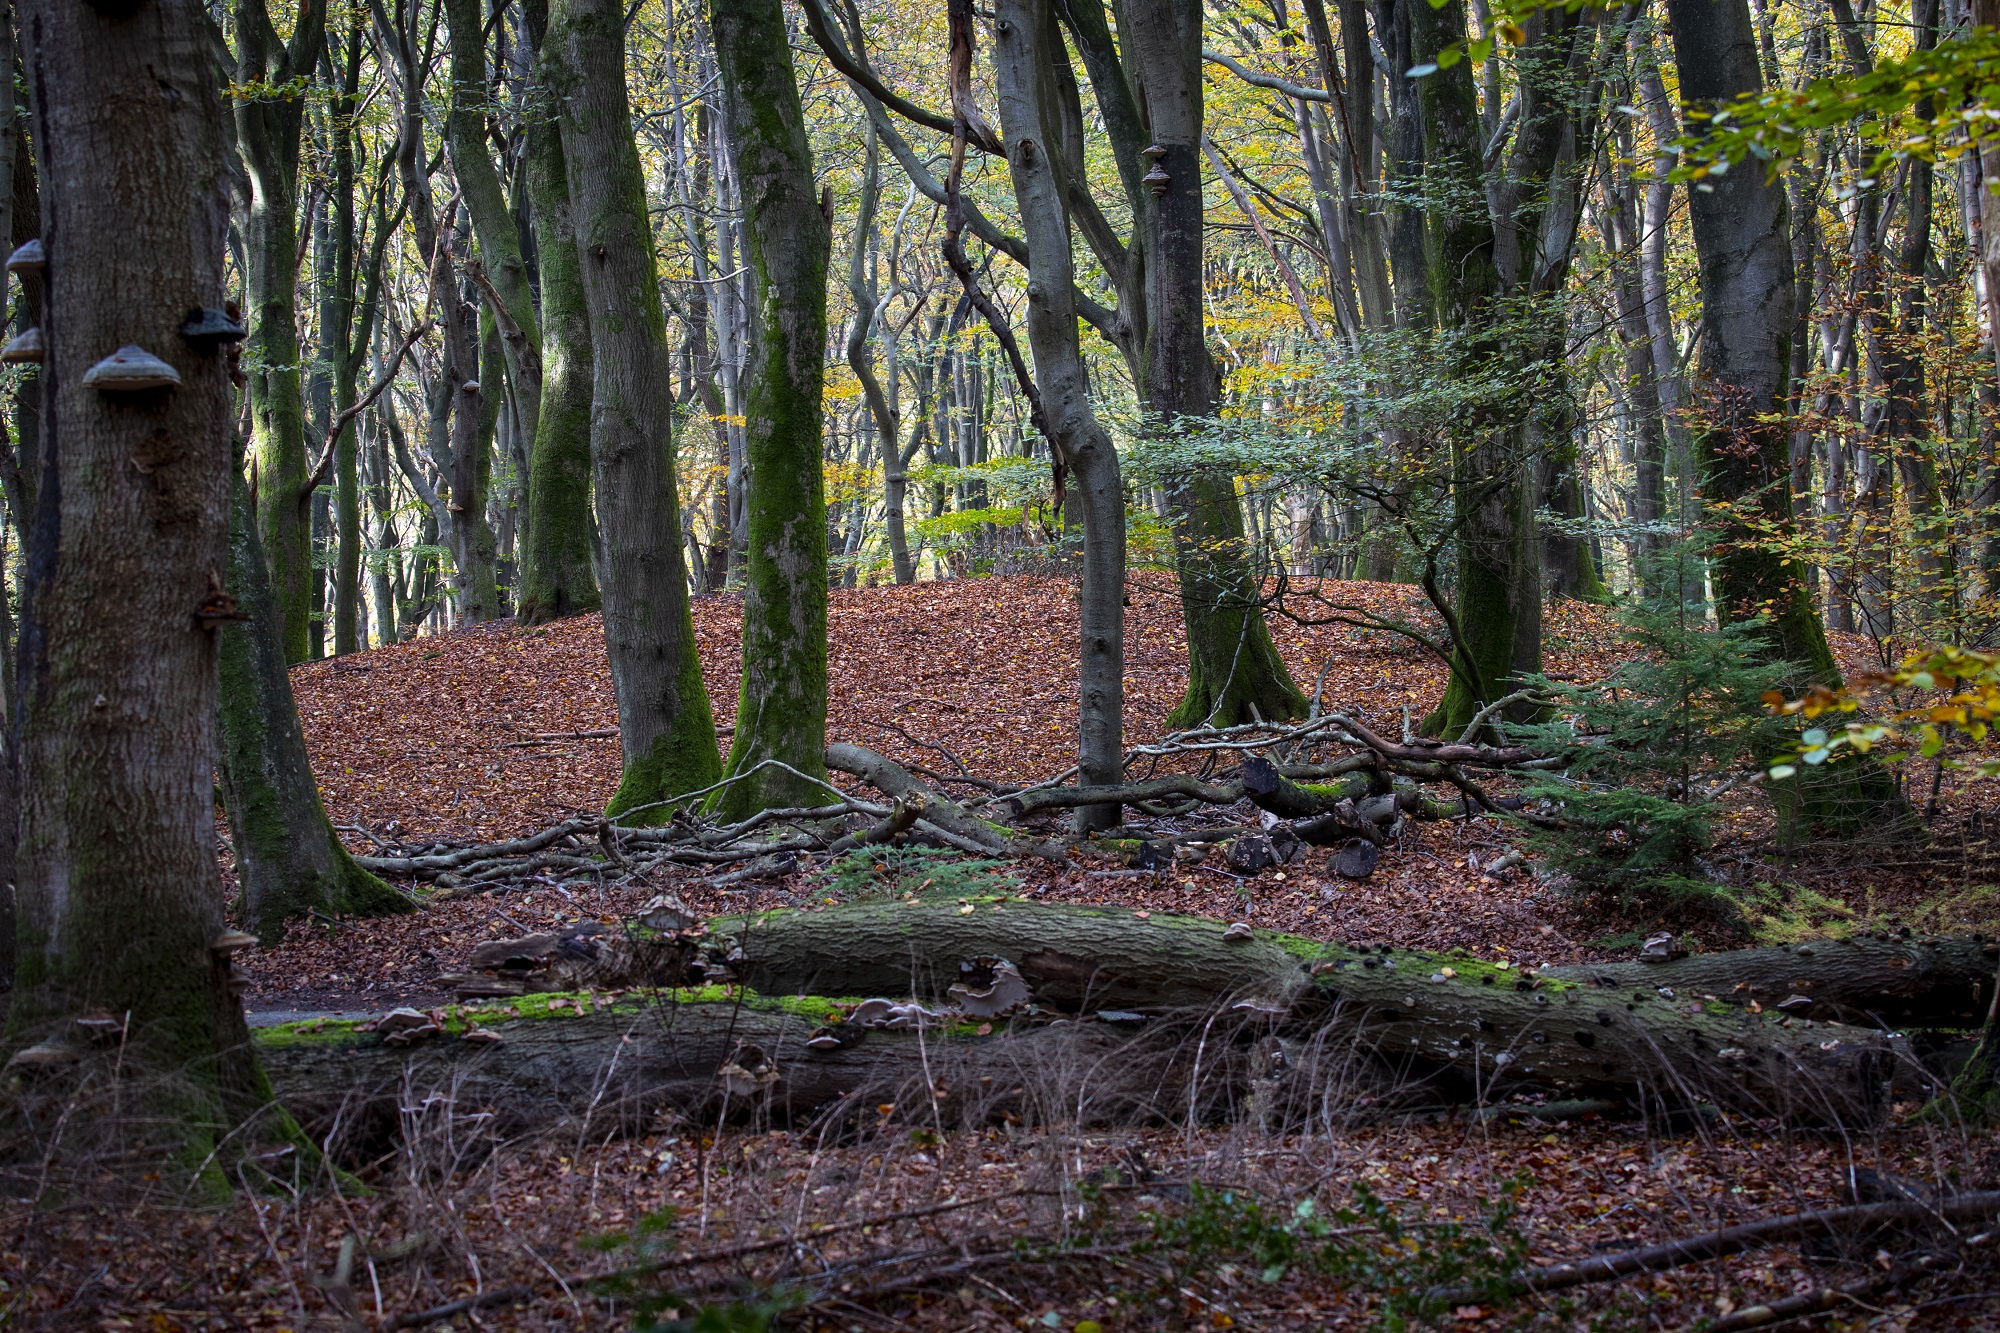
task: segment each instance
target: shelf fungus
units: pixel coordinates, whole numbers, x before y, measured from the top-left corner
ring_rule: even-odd
[[[41,272],[46,266],[46,253],[42,242],[38,237],[24,243],[12,252],[6,264],[7,272],[20,274]]]
[[[1031,992],[1017,967],[1008,959],[996,957],[980,957],[960,962],[959,981],[947,989],[949,1006],[969,1018],[989,1019],[1003,1017],[1025,1008],[1032,1002]]]
[[[83,377],[83,386],[109,394],[129,394],[180,386],[181,378],[174,366],[133,343],[122,347],[90,368]]]
[[[96,1009],[79,1016],[74,1023],[93,1042],[114,1044],[123,1037],[126,1027],[124,1020],[102,1009]]]
[[[255,935],[239,930],[229,930],[218,936],[211,942],[210,952],[220,959],[230,959],[240,952],[257,947],[259,940]]]
[[[1248,922],[1238,921],[1230,924],[1223,932],[1222,937],[1225,941],[1236,942],[1243,942],[1255,939],[1255,930]]]
[[[779,1071],[758,1046],[744,1044],[730,1061],[719,1066],[716,1072],[725,1094],[733,1099],[755,1096],[768,1089],[779,1080]]]
[[[182,338],[197,349],[211,352],[219,347],[243,341],[247,336],[247,328],[227,310],[214,308],[197,308],[189,312],[179,329]]]
[[[49,1071],[73,1064],[81,1059],[81,1053],[72,1047],[53,1039],[46,1039],[15,1053],[7,1062],[6,1068],[28,1071]]]
[[[0,363],[11,364],[38,364],[43,362],[46,356],[45,347],[39,328],[31,326],[22,331],[0,348]]]

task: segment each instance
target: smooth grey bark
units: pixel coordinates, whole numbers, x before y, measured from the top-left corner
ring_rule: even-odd
[[[995,76],[1010,173],[1029,256],[1027,324],[1042,422],[1051,435],[1050,446],[1068,466],[1084,521],[1083,566],[1080,594],[1079,761],[1081,785],[1122,782],[1123,628],[1125,552],[1124,488],[1116,448],[1091,407],[1074,302],[1074,265],[1062,159],[1050,146],[1059,141],[1050,124],[1051,43],[1061,43],[1047,5],[1039,0],[1001,0],[996,9]],[[1110,827],[1119,821],[1117,806],[1080,808],[1078,830]]]
[[[48,253],[41,467],[23,616],[18,971],[2,1046],[16,1050],[37,1038],[70,1044],[78,1016],[97,1009],[124,1019],[120,1095],[151,1143],[168,1145],[181,1167],[226,1190],[209,1152],[227,1147],[231,1130],[266,1111],[270,1096],[214,940],[225,929],[212,803],[216,742],[216,630],[201,614],[222,594],[232,453],[230,371],[220,350],[196,351],[177,332],[190,307],[221,308],[231,195],[224,104],[208,17],[194,0],[149,0],[134,18],[114,18],[66,0],[33,0],[24,6],[24,52],[43,195],[41,237]],[[101,392],[82,382],[95,363],[125,344],[137,344],[172,366],[179,384],[132,393]]]
[[[539,420],[543,373],[539,324],[517,223],[489,151],[487,120],[490,113],[481,6],[478,0],[441,0],[450,33],[450,102],[445,117],[445,138],[452,166],[477,242],[479,259],[505,314],[502,329],[507,385],[520,421],[533,422]]]
[[[1202,8],[1179,0],[1127,0],[1121,34],[1129,77],[1141,96],[1157,169],[1166,176],[1137,216],[1147,244],[1144,403],[1162,430],[1215,417],[1221,390],[1207,342],[1202,157],[1204,110],[1201,59]],[[1189,652],[1189,690],[1168,721],[1173,726],[1228,725],[1258,717],[1273,719],[1303,714],[1307,702],[1276,650],[1263,616],[1259,585],[1232,476],[1196,469],[1169,480],[1176,564]]]
[[[877,294],[867,280],[867,258],[875,240],[875,215],[880,196],[879,141],[871,119],[865,126],[866,153],[861,195],[847,277],[847,289],[855,311],[846,336],[845,357],[862,386],[865,403],[876,433],[885,479],[885,530],[894,579],[898,585],[913,583],[915,574],[908,547],[904,508],[907,485],[894,406],[884,389],[868,349],[871,328],[879,321]],[[892,380],[896,373],[894,344],[891,339],[887,360]]]
[[[721,772],[714,723],[693,631],[671,440],[671,363],[641,171],[627,101],[623,6],[612,0],[560,0],[552,5],[542,54],[547,81],[557,101],[591,335],[593,360],[592,460],[605,557],[600,575],[606,640],[617,700],[624,770],[609,809],[613,814],[648,805],[650,818],[668,816],[655,802],[714,783]]]

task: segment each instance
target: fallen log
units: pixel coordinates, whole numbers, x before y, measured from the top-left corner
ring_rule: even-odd
[[[1870,1118],[1879,1107],[1893,1054],[1891,1043],[1872,1030],[1734,1005],[1661,984],[1659,966],[1638,974],[1602,973],[1587,980],[1456,956],[1353,948],[1212,921],[1111,907],[1058,907],[1021,900],[864,902],[820,911],[788,911],[710,922],[744,981],[764,992],[943,995],[961,959],[997,955],[1015,963],[1038,1004],[1071,1011],[1112,1008],[1159,1014],[1226,1004],[1320,1041],[1330,1028],[1385,1055],[1418,1059],[1476,1084],[1526,1082],[1567,1087],[1649,1087],[1679,1101],[1709,1098],[1729,1107],[1797,1119]],[[1603,982],[1641,976],[1650,982],[1607,993]]]
[[[1659,984],[1673,963],[1535,972],[1461,956],[1339,946],[1197,918],[1153,915],[1121,908],[1056,907],[999,897],[950,901],[876,902],[714,921],[706,964],[766,994],[950,997],[967,959],[1003,958],[1019,970],[1028,998],[1045,1011],[1076,1014],[1110,1010],[1171,1020],[1226,1009],[1268,1023],[1287,1043],[1340,1041],[1401,1060],[1415,1059],[1473,1085],[1524,1083],[1579,1089],[1651,1089],[1676,1101],[1709,1100],[1801,1120],[1872,1116],[1891,1072],[1896,1046],[1878,1032]],[[555,970],[558,982],[607,986],[680,981],[690,975],[687,954],[659,948],[648,954],[673,967],[674,975],[640,976]],[[1909,942],[1880,941],[1874,951],[1885,969],[1898,951]],[[512,992],[506,973],[496,972],[489,994]],[[461,978],[462,994],[482,992]]]
[[[1352,772],[1330,783],[1306,785],[1285,776],[1278,767],[1260,755],[1249,755],[1238,768],[1242,792],[1261,808],[1286,819],[1308,819],[1334,811],[1344,803],[1358,802],[1375,793],[1376,775],[1369,771]]]
[[[1221,922],[1112,907],[1055,907],[1014,898],[955,902],[863,902],[822,911],[786,911],[711,921],[710,929],[744,947],[743,978],[769,993],[943,993],[930,983],[952,976],[958,958],[990,953],[1015,959],[1034,982],[1027,959],[1045,954],[1082,961],[1044,967],[1037,1000],[1060,1007],[1176,1007],[1207,1004],[1230,994],[1252,993],[1286,1003],[1307,985],[1317,962],[1369,956],[1427,976],[1443,967],[1516,985],[1524,974],[1456,954],[1352,950],[1301,937],[1258,931],[1254,946],[1221,939]],[[1978,1026],[1990,1003],[2000,942],[1968,937],[1871,937],[1685,956],[1668,961],[1612,963],[1541,969],[1533,978],[1592,990],[1741,1009],[1775,1020],[1833,1021],[1891,1028]]]
[[[423,1117],[463,1138],[511,1135],[574,1120],[606,1133],[644,1130],[665,1110],[708,1121],[750,1117],[789,1121],[817,1114],[850,1115],[867,1124],[898,1115],[925,1123],[1070,1121],[1143,1124],[1190,1111],[1189,1078],[1201,1085],[1192,1109],[1210,1116],[1242,1091],[1253,1054],[1222,1043],[1203,1063],[1169,1026],[1100,1021],[974,1025],[967,1021],[883,1031],[841,1021],[843,1005],[816,997],[764,997],[710,989],[628,995],[612,1000],[544,995],[448,1011],[440,1034],[404,1047],[350,1022],[309,1022],[261,1030],[255,1035],[261,1060],[286,1110],[344,1158],[366,1155],[413,1131]]]

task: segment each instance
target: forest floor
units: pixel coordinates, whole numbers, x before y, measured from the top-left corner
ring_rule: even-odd
[[[1377,1317],[1365,1292],[1384,1290],[1380,1255],[1260,1270],[1247,1261],[1175,1264],[1127,1248],[1094,1267],[973,1265],[890,1298],[870,1286],[1009,1238],[1134,1234],[1197,1183],[1252,1199],[1286,1217],[1353,1206],[1363,1185],[1418,1228],[1405,1268],[1425,1272],[1488,1235],[1476,1222],[1517,1181],[1521,1212],[1499,1232],[1542,1260],[1688,1235],[1715,1225],[1835,1202],[1845,1170],[1860,1166],[1990,1188],[2000,1184],[2000,1145],[1986,1133],[1905,1118],[1859,1137],[1808,1135],[1733,1116],[1687,1126],[1461,1115],[1409,1124],[1332,1124],[1279,1134],[1242,1127],[934,1131],[901,1123],[837,1142],[803,1129],[657,1126],[654,1133],[602,1143],[556,1136],[488,1151],[406,1110],[413,1148],[364,1172],[372,1194],[255,1195],[190,1220],[167,1205],[0,1204],[0,1328],[587,1328],[624,1326],[632,1297],[591,1280],[668,1254],[717,1250],[826,1223],[874,1220],[816,1245],[822,1260],[858,1264],[855,1303],[815,1310],[824,1328],[1365,1328]],[[352,847],[508,837],[602,806],[619,775],[614,706],[597,617],[526,630],[504,623],[298,667],[293,680],[322,792]],[[939,769],[1021,782],[1056,774],[1074,762],[1076,628],[1071,585],[1019,577],[835,592],[831,610],[829,735]],[[1329,873],[1325,851],[1249,878],[1210,861],[1139,875],[1087,857],[1018,867],[1018,891],[1051,902],[1103,902],[1224,917],[1333,940],[1472,952],[1525,965],[1623,956],[1662,919],[1553,890],[1529,874],[1479,872],[1516,834],[1496,819],[1407,825],[1370,880],[1353,884]],[[436,893],[411,917],[299,922],[280,947],[250,956],[252,1019],[430,1003],[477,942],[622,913],[667,890],[703,914],[802,902],[818,885],[810,874],[739,886],[679,868],[592,886],[558,883],[500,894]],[[1929,846],[1864,842],[1780,852],[1754,799],[1733,810],[1710,869],[1747,904],[1740,916],[1693,915],[1667,922],[1702,948],[1901,923],[1923,930],[2000,930],[2000,907],[1971,798],[1949,792]],[[1794,1250],[1756,1253],[1591,1295],[1578,1306],[1462,1307],[1448,1321],[1468,1327],[1669,1328],[1866,1270],[1808,1268]],[[1388,732],[1431,705],[1444,683],[1439,664],[1394,635],[1272,617],[1273,636],[1303,686]],[[1135,575],[1128,611],[1127,741],[1153,738],[1186,684],[1177,600],[1168,577]],[[1922,1305],[1927,1290],[1839,1313],[1853,1328],[1993,1327],[2000,1275],[1991,1271]],[[1554,607],[1546,642],[1550,675],[1595,679],[1626,654],[1614,622],[1596,607]],[[739,603],[723,596],[695,603],[707,683],[720,728],[734,717]],[[664,1293],[699,1275],[711,1297],[772,1276],[772,1263],[747,1253],[637,1283]],[[1327,584],[1326,599],[1421,619],[1421,597],[1399,585]],[[411,1313],[497,1290],[507,1298],[439,1322],[410,1321]],[[1141,1156],[1152,1183],[1132,1190],[1075,1188],[1130,1177]],[[352,1234],[361,1255],[341,1278],[337,1255]],[[1842,642],[1850,667],[1868,662],[1865,642]]]

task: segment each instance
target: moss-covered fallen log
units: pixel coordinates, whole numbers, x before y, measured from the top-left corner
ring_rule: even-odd
[[[738,970],[747,983],[770,993],[943,994],[960,958],[990,953],[1016,960],[1043,1002],[1062,1007],[1166,1008],[1204,1005],[1224,996],[1252,994],[1289,1004],[1307,984],[1314,966],[1364,956],[1353,948],[1261,930],[1251,942],[1224,939],[1225,922],[1122,908],[1057,906],[1002,898],[957,901],[882,901],[718,919],[709,928],[745,951]],[[1547,984],[1658,995],[1663,988],[1681,999],[1769,1013],[1774,1021],[1803,1018],[1893,1028],[1977,1026],[1989,1009],[2000,941],[1963,937],[1869,937],[1693,955],[1660,962],[1630,962],[1544,969],[1533,975]],[[1494,969],[1458,954],[1367,952],[1404,975],[1450,967],[1464,974],[1491,978]],[[1520,971],[1509,972],[1509,985],[1524,984]]]
[[[1834,995],[1900,986],[1906,1009],[1957,1015],[1978,999],[1977,969],[1992,966],[1981,942],[1878,939],[1635,964],[1533,972],[1461,956],[1341,946],[1205,919],[994,898],[871,902],[714,921],[704,953],[750,989],[627,994],[603,1010],[546,996],[520,997],[470,1012],[500,1040],[465,1039],[452,1030],[404,1050],[342,1024],[273,1030],[260,1040],[285,1103],[317,1123],[374,1123],[435,1093],[507,1130],[585,1114],[635,1124],[665,1105],[694,1115],[846,1113],[888,1104],[953,1118],[1005,1115],[1123,1123],[1240,1111],[1324,1115],[1393,1079],[1427,1079],[1433,1100],[1491,1096],[1519,1086],[1637,1094],[1807,1120],[1861,1121],[1877,1113],[1900,1049],[1886,1034],[1757,996],[1817,994],[1813,1009],[1846,1013]],[[998,958],[1017,967],[1030,1007],[982,1021],[948,1013],[968,960]],[[916,997],[934,1010],[921,1029],[885,1030],[841,1019],[854,1004],[824,995]]]
[[[440,1011],[442,1032],[401,1047],[354,1021],[311,1021],[262,1030],[255,1035],[263,1063],[286,1110],[348,1158],[363,1156],[399,1138],[426,1132],[472,1144],[478,1135],[508,1135],[571,1121],[614,1132],[645,1128],[664,1110],[701,1120],[852,1115],[865,1125],[893,1116],[942,1123],[1047,1120],[1141,1123],[1188,1112],[1192,1050],[1166,1025],[1095,1020],[982,1024],[942,1017],[896,1031],[840,1021],[855,1004],[816,997],[765,997],[731,987],[602,996],[542,995]],[[1210,1116],[1242,1093],[1259,1053],[1224,1043],[1197,1073],[1196,1113]]]

